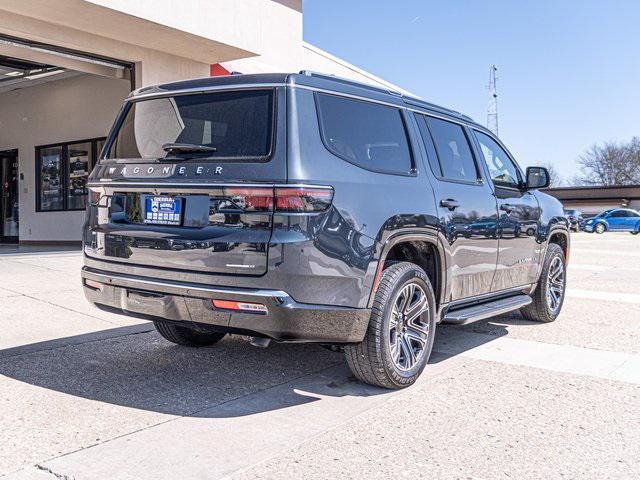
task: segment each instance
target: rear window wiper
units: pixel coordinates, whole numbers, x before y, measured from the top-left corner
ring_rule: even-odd
[[[197,144],[181,143],[166,143],[162,145],[162,149],[167,152],[216,152],[217,148],[215,147]]]

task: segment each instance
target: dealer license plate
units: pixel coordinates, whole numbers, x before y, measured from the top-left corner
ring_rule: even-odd
[[[145,210],[144,223],[150,224],[173,225],[180,225],[182,214],[182,199],[180,198],[165,196],[147,196],[145,199]]]

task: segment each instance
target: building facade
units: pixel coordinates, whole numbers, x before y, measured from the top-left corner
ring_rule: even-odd
[[[86,198],[85,182],[123,100],[133,88],[165,82],[227,73],[293,72],[305,69],[319,71],[402,91],[397,87],[303,41],[302,28],[303,13],[301,0],[184,0],[176,13],[176,3],[171,0],[136,1],[122,0],[3,0],[0,4],[0,235],[0,242],[43,243],[79,242]]]

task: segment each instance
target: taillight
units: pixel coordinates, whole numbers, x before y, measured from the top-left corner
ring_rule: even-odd
[[[241,208],[246,211],[260,212],[261,211],[273,211],[273,188],[255,187],[257,188],[224,188],[224,196],[230,199],[236,206]]]
[[[292,188],[275,188],[276,202],[276,211],[281,212],[292,213],[317,212],[327,210],[331,204],[333,197],[333,190],[329,188],[296,187]]]
[[[334,193],[332,188],[328,187],[323,188],[311,187],[279,187],[275,188],[257,187],[246,188],[242,187],[224,188],[224,197],[228,199],[227,203],[232,203],[232,205],[223,203],[219,205],[218,211],[224,213],[225,209],[239,208],[248,212],[260,212],[273,211],[285,213],[308,213],[326,211],[331,204]]]

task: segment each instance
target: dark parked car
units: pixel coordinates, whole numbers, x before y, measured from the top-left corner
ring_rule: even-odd
[[[572,209],[565,209],[564,212],[570,224],[570,228],[576,232],[580,231],[581,226],[583,219],[582,213],[578,210]]]
[[[551,322],[559,316],[564,297],[569,241],[569,225],[557,200],[537,190],[548,185],[548,171],[531,166],[524,174],[497,137],[465,115],[414,98],[330,76],[302,72],[298,74],[241,75],[179,82],[140,89],[127,98],[89,180],[90,198],[84,230],[83,284],[86,297],[98,306],[153,320],[159,333],[175,344],[197,347],[214,344],[229,333],[244,335],[255,345],[266,346],[270,341],[318,343],[344,352],[354,375],[363,381],[391,389],[413,384],[431,355],[437,322],[470,322],[519,309],[528,320]]]
[[[582,226],[583,230],[590,233],[594,232],[600,234],[606,231],[627,231],[636,236],[640,231],[640,213],[636,210],[625,208],[607,210],[583,222]]]

